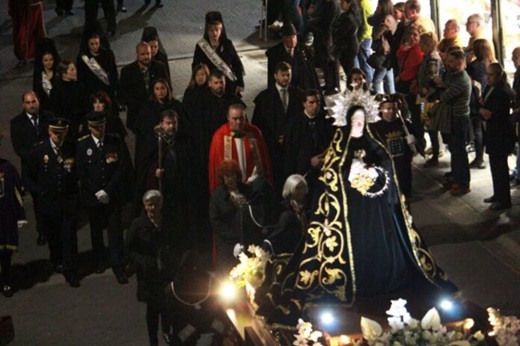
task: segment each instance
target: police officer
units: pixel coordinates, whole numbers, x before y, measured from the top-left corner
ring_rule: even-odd
[[[81,201],[88,214],[90,226],[93,251],[97,262],[96,267],[96,273],[102,273],[106,269],[105,250],[103,239],[103,230],[107,227],[110,264],[118,282],[123,285],[129,282],[124,272],[123,252],[124,243],[121,220],[121,215],[123,203],[123,190],[125,174],[131,171],[131,163],[127,146],[124,141],[118,135],[105,133],[106,116],[105,112],[92,112],[87,115],[87,121],[90,134],[78,139],[76,156],[78,175],[81,185]]]
[[[50,253],[50,259],[56,272],[63,272],[66,280],[71,287],[80,287],[77,271],[77,260],[78,254],[76,233],[79,207],[79,192],[74,153],[73,143],[65,141],[69,125],[68,119],[58,118],[49,119],[48,132],[49,138],[37,144],[30,153],[26,183],[28,189],[36,196],[42,217],[42,221],[48,231],[48,242]]]

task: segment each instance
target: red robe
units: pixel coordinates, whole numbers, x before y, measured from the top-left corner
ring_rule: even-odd
[[[13,36],[14,52],[18,60],[25,60],[35,58],[36,44],[37,39],[46,37],[43,21],[43,6],[41,0],[8,0],[8,14],[12,17]]]
[[[246,123],[244,130],[245,135],[243,136],[246,167],[246,176],[242,177],[245,183],[253,172],[255,166],[257,166],[257,174],[265,178],[272,183],[271,162],[268,154],[267,147],[260,130],[252,124]],[[232,136],[229,124],[224,124],[214,133],[210,147],[209,158],[209,184],[210,192],[214,191],[218,185],[217,170],[220,163],[225,159],[232,159],[239,162],[235,141]]]

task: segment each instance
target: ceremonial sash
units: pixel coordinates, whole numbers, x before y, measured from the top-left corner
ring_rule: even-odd
[[[248,138],[249,144],[257,170],[258,176],[264,176],[264,172],[263,168],[260,154],[258,146],[256,140],[251,132],[246,132],[245,135]],[[233,158],[232,152],[233,138],[231,135],[225,135],[224,138],[224,160],[232,160]],[[247,180],[248,177],[243,177],[244,180]],[[245,164],[247,165],[247,155]],[[238,155],[238,149],[237,152]]]
[[[93,57],[89,59],[87,55],[82,55],[81,57],[83,61],[89,68],[99,80],[108,86],[110,85],[110,81],[109,80],[108,75],[104,69],[101,66]]]
[[[50,93],[53,87],[51,82],[47,77],[45,71],[42,71],[42,87],[45,93],[49,96],[50,96]]]
[[[227,78],[232,81],[235,82],[237,79],[235,75],[231,69],[222,59],[215,51],[207,41],[203,37],[197,44],[208,58],[218,69],[222,71]]]

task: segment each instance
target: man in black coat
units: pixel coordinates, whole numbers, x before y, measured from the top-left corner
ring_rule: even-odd
[[[136,51],[137,57],[136,61],[122,68],[120,78],[120,95],[122,103],[127,106],[127,117],[126,126],[135,133],[135,122],[138,116],[141,105],[153,92],[152,84],[157,79],[161,78],[169,80],[164,64],[160,62],[152,60],[150,44],[141,41],[136,47]]]
[[[53,114],[49,112],[41,111],[38,97],[34,91],[28,91],[22,95],[22,103],[23,111],[10,121],[10,132],[12,144],[16,154],[21,158],[21,171],[22,181],[24,181],[27,171],[27,166],[32,148],[35,144],[49,137],[47,127],[49,119],[54,118]],[[36,229],[38,233],[37,244],[41,246],[45,245],[47,241],[47,237],[45,229],[41,219],[37,199],[32,193],[34,211],[36,220]]]
[[[285,172],[286,176],[293,174],[302,174],[306,179],[308,184],[310,200],[312,200],[315,185],[319,176],[321,166],[323,165],[325,152],[332,138],[332,128],[331,121],[325,117],[324,113],[320,111],[319,91],[313,89],[305,91],[305,98],[303,104],[304,110],[297,115],[289,119],[287,123],[284,139],[285,151]]]
[[[143,161],[150,162],[147,189],[159,189],[163,196],[163,202],[162,217],[163,227],[167,232],[169,241],[178,256],[178,265],[182,254],[196,246],[199,221],[203,212],[207,213],[207,204],[201,203],[201,166],[195,154],[197,151],[194,139],[187,133],[178,131],[178,115],[174,110],[168,109],[161,114],[161,121],[154,131],[160,140],[155,141],[155,145],[151,146],[149,152],[150,156]]]
[[[38,206],[45,228],[48,232],[48,241],[50,253],[50,260],[56,272],[62,272],[71,287],[79,287],[80,283],[77,274],[77,224],[79,208],[79,191],[74,154],[74,145],[70,142],[65,142],[69,125],[69,120],[61,118],[54,118],[49,121],[48,132],[50,138],[38,143],[31,152],[27,166],[26,186],[38,201]]]
[[[105,256],[105,249],[103,241],[103,230],[107,227],[108,233],[110,263],[117,280],[121,284],[129,283],[124,271],[123,251],[124,247],[123,232],[121,222],[121,212],[123,201],[125,176],[131,169],[130,156],[125,142],[117,135],[105,133],[106,115],[101,112],[92,112],[87,115],[88,126],[91,133],[79,139],[77,144],[76,159],[78,171],[78,177],[81,183],[81,198],[83,206],[87,211],[90,225],[93,250],[97,262],[96,273],[103,273],[106,267]]]
[[[276,67],[274,76],[276,83],[258,94],[254,101],[255,105],[255,109],[253,114],[252,123],[260,129],[266,142],[273,169],[273,180],[275,191],[281,198],[281,193],[286,177],[282,168],[284,163],[283,146],[284,138],[283,133],[285,132],[288,119],[300,113],[303,109],[303,90],[290,85],[291,77],[291,66],[285,62],[280,62]]]
[[[268,86],[273,86],[275,83],[274,75],[276,70],[277,63],[284,61],[291,65],[292,73],[291,85],[298,87],[304,90],[311,89],[315,89],[320,90],[320,84],[315,69],[315,60],[312,52],[305,44],[298,43],[296,30],[292,24],[285,24],[282,28],[281,32],[283,37],[283,41],[267,50],[265,54],[268,58]]]

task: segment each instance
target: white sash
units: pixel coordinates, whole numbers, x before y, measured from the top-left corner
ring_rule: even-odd
[[[93,57],[89,59],[87,55],[82,55],[81,57],[83,61],[89,68],[94,74],[99,79],[106,85],[109,86],[110,82],[108,76],[106,72],[97,61]]]
[[[47,77],[45,71],[42,71],[42,87],[45,93],[49,96],[50,96],[50,93],[53,87],[51,82]]]
[[[232,81],[235,82],[237,79],[235,75],[231,69],[222,59],[215,51],[207,41],[203,37],[197,44],[208,58],[218,69],[222,71],[227,78]]]

